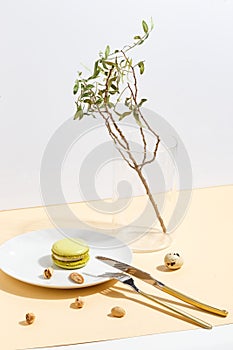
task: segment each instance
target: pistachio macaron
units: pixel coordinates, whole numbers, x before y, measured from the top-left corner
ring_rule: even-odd
[[[77,239],[65,238],[55,242],[52,246],[51,250],[52,252],[52,259],[55,264],[60,267],[66,269],[77,269],[82,267],[86,265],[90,257],[89,254],[89,249],[88,245]]]

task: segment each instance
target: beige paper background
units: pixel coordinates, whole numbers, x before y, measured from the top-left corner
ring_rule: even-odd
[[[167,312],[151,302],[136,294],[120,283],[109,282],[96,286],[74,290],[56,290],[38,287],[26,284],[9,277],[0,270],[0,308],[1,346],[4,350],[80,343],[166,332],[194,329],[198,327],[187,322],[179,317],[173,317]],[[156,294],[166,301],[214,325],[233,323],[233,286],[232,275],[233,219],[232,211],[233,205],[233,185],[220,187],[194,190],[191,205],[184,220],[173,235],[173,241],[170,247],[162,251],[153,253],[134,253],[132,264],[146,270],[167,285],[214,306],[227,309],[230,313],[225,319],[197,310],[146,284],[137,280],[137,285],[145,291]],[[42,208],[33,208],[0,212],[0,244],[18,234],[53,226]],[[170,251],[177,251],[183,255],[185,262],[180,270],[168,272],[163,268],[163,256]],[[127,315],[121,319],[109,317],[109,313],[112,307],[117,305],[124,307]],[[30,326],[23,325],[26,312],[35,312],[36,320],[34,324]],[[79,310],[72,308],[72,303],[79,294],[85,301],[85,307]]]

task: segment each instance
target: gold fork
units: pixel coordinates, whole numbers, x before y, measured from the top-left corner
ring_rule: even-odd
[[[103,274],[95,276],[95,277],[103,277],[112,278],[117,280],[129,286],[135,291],[146,298],[182,316],[187,320],[188,320],[194,323],[203,328],[207,329],[211,329],[212,325],[188,313],[159,300],[156,296],[146,293],[139,289],[135,284],[133,278],[126,274],[122,273],[112,273],[108,272]],[[86,273],[85,274],[93,276],[95,275],[93,275]]]

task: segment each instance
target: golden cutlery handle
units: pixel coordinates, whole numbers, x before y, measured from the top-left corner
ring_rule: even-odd
[[[185,294],[179,292],[167,286],[163,285],[158,287],[160,288],[159,289],[181,300],[196,307],[204,310],[221,316],[226,317],[228,313],[226,310],[222,310],[209,305],[203,303],[185,295]]]
[[[162,302],[156,297],[152,295],[146,293],[140,290],[138,292],[142,295],[148,299],[153,301],[166,308],[182,316],[200,326],[203,328],[207,329],[211,329],[213,327],[210,324],[196,317],[189,314],[174,307],[169,305],[166,303]]]

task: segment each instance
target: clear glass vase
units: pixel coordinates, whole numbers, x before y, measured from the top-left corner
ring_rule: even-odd
[[[97,114],[96,119],[84,118],[75,131],[73,121],[61,127],[49,144],[43,158],[41,174],[41,190],[47,213],[51,221],[56,228],[67,235],[70,229],[97,231],[120,239],[119,244],[128,244],[134,251],[141,252],[157,251],[168,247],[174,232],[186,213],[191,198],[192,178],[191,164],[187,152],[181,139],[172,126],[156,113],[147,109],[143,109],[142,129],[132,115],[119,121],[119,115],[113,115],[104,121]],[[162,226],[157,213],[162,218],[166,231]],[[156,135],[154,129],[160,137],[159,144]],[[106,125],[109,119],[111,124]],[[121,112],[124,113],[124,105]],[[124,143],[124,137],[128,144]]]
[[[138,129],[138,128],[128,127],[124,127],[124,134],[128,141],[130,151],[118,145],[116,147],[119,152],[119,159],[115,160],[113,167],[113,184],[112,207],[112,233],[131,247],[135,252],[144,252],[161,250],[169,246],[171,242],[171,232],[167,229],[169,221],[172,216],[177,199],[177,187],[178,177],[175,159],[177,152],[177,143],[174,137],[167,135],[166,140],[157,140],[154,134],[147,130],[144,130],[143,138]],[[156,153],[155,148],[157,141],[158,143]]]

